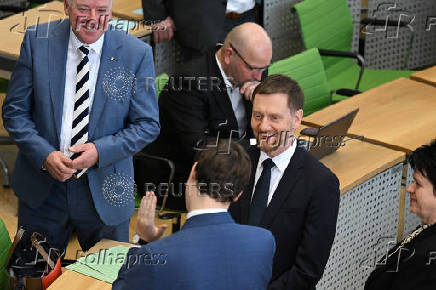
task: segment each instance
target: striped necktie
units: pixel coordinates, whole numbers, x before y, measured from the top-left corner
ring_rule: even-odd
[[[72,131],[71,146],[83,144],[88,141],[89,108],[89,57],[88,59],[89,49],[82,45],[79,49],[81,56],[81,60],[77,67],[76,88],[74,103],[74,107],[72,127]],[[75,173],[75,177],[78,178],[86,172],[87,168],[79,170]],[[71,157],[72,161],[79,156],[79,153],[74,153]]]

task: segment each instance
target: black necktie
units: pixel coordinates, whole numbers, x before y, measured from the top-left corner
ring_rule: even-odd
[[[272,159],[268,158],[262,162],[263,169],[261,175],[256,184],[254,194],[252,200],[250,209],[250,213],[248,223],[250,225],[258,226],[265,210],[267,206],[270,184],[271,174],[271,170],[275,165]]]

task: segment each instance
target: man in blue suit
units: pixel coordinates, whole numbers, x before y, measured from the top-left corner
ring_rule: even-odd
[[[12,186],[19,200],[18,224],[30,230],[44,233],[54,247],[65,248],[72,231],[76,232],[82,249],[87,250],[103,237],[128,242],[128,224],[134,209],[133,198],[133,171],[132,156],[157,137],[160,129],[155,89],[147,85],[153,82],[155,76],[151,47],[121,31],[115,31],[107,25],[111,15],[112,0],[64,0],[64,7],[69,19],[40,25],[29,29],[24,36],[19,59],[12,75],[7,96],[3,106],[3,124],[19,147],[19,151],[12,180]]]
[[[269,231],[256,227],[236,224],[227,211],[230,203],[238,199],[244,186],[248,184],[250,168],[250,160],[244,149],[238,143],[221,140],[217,149],[211,149],[199,152],[188,179],[185,198],[188,211],[186,223],[180,231],[170,236],[157,240],[163,234],[165,227],[158,228],[154,224],[154,216],[156,197],[150,192],[143,198],[138,215],[137,231],[143,240],[153,242],[139,248],[131,248],[125,263],[121,269],[112,289],[118,290],[127,289],[173,289],[244,290],[266,289],[272,273],[272,264],[275,248],[274,238]]]

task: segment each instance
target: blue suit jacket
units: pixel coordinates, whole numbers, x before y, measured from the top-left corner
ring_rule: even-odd
[[[195,216],[187,220],[181,231],[170,236],[148,244],[140,248],[133,248],[129,250],[127,261],[120,270],[118,278],[114,283],[112,289],[118,290],[151,289],[177,289],[202,290],[225,289],[246,290],[266,289],[272,273],[272,264],[275,248],[274,238],[269,231],[256,227],[236,224],[228,213],[216,213]]]
[[[99,70],[89,124],[88,140],[94,143],[98,151],[99,157],[98,164],[88,170],[89,185],[96,209],[104,223],[108,225],[116,225],[128,219],[133,213],[134,206],[131,194],[133,190],[133,171],[132,156],[157,137],[160,131],[156,92],[151,85],[155,76],[151,47],[124,32],[109,29],[105,34]],[[29,28],[24,37],[21,48],[20,56],[12,75],[7,95],[3,107],[3,115],[4,125],[19,147],[19,151],[12,179],[12,186],[17,196],[31,207],[36,208],[46,199],[55,180],[47,172],[42,170],[43,162],[52,151],[59,150],[65,83],[66,62],[70,29],[69,19],[58,22],[53,22]],[[115,191],[111,197],[119,200],[110,200],[103,197],[103,187],[119,180],[127,185],[125,196],[117,196]],[[127,82],[127,87],[116,82],[126,76],[131,76],[131,82]]]

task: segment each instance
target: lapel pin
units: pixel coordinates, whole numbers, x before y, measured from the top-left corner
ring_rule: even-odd
[[[110,58],[111,61],[115,61],[115,58],[113,57]]]

